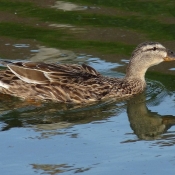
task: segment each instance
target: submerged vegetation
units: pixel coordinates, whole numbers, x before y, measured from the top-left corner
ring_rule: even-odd
[[[98,38],[90,41],[88,39],[88,32],[86,37],[83,42],[79,40],[71,33],[66,30],[61,30],[50,28],[45,26],[45,29],[38,27],[33,23],[32,24],[31,19],[35,20],[35,22],[42,22],[46,25],[53,23],[60,24],[65,24],[74,25],[74,27],[86,27],[88,26],[92,28],[106,27],[119,28],[124,30],[130,30],[142,34],[146,36],[147,40],[175,40],[175,23],[167,22],[166,18],[171,17],[175,19],[174,9],[173,4],[171,1],[167,3],[163,1],[157,2],[125,1],[117,0],[119,1],[109,0],[111,1],[95,0],[91,1],[87,0],[76,0],[71,2],[76,2],[81,5],[92,6],[97,6],[96,10],[91,10],[75,11],[66,11],[53,8],[49,6],[43,7],[39,7],[36,3],[28,1],[10,0],[0,0],[0,9],[2,12],[6,12],[10,13],[16,17],[16,21],[6,21],[6,23],[1,22],[0,26],[1,30],[1,36],[6,36],[20,38],[27,38],[36,39],[39,41],[53,45],[51,44],[57,42],[59,43],[54,46],[73,48],[89,48],[91,43],[95,49],[110,52],[110,50],[114,51],[113,47],[117,46],[121,48],[126,48],[125,51],[131,47],[127,47],[127,43],[123,44],[120,40],[112,43],[105,42],[107,43],[97,42]],[[98,13],[99,9],[103,11],[106,6],[111,7],[117,12],[118,10],[123,11],[126,15],[123,16],[119,15],[109,15],[105,12],[102,14]],[[28,25],[20,24],[16,24],[17,22],[20,23],[17,18],[17,17],[26,19],[25,23]],[[121,53],[120,49],[116,49],[115,53]],[[128,12],[135,12],[133,15],[126,13]],[[153,13],[156,15],[153,17],[149,16]],[[130,50],[125,52],[128,54]],[[164,22],[162,18],[165,18]],[[62,44],[59,44],[61,40]],[[103,49],[97,49],[101,47]],[[57,36],[57,39],[54,37]],[[42,35],[46,35],[46,37]]]

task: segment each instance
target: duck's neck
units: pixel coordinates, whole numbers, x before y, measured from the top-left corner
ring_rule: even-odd
[[[145,82],[145,74],[148,68],[146,67],[141,66],[141,65],[131,61],[128,66],[126,70],[126,74],[125,78],[128,79],[136,79],[142,81],[144,84]]]
[[[131,59],[127,68],[126,73],[126,78],[131,79],[137,79],[142,81],[145,82],[145,74],[148,68],[152,66],[156,65],[162,62],[164,60],[158,59],[154,59],[156,58],[151,55],[146,53],[141,53],[143,54],[134,54]]]

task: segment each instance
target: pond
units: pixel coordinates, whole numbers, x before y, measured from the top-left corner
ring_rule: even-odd
[[[139,174],[174,174],[175,158],[174,150],[175,140],[175,71],[175,62],[159,64],[150,68],[146,75],[147,85],[146,91],[128,100],[118,101],[110,100],[82,106],[47,102],[40,103],[23,101],[15,97],[0,94],[0,155],[1,159],[0,163],[1,175],[33,175],[42,174],[55,175],[59,174],[68,175],[76,174],[91,175]],[[175,6],[174,1],[158,0],[143,1],[117,0],[64,0],[60,1],[52,0],[8,0],[0,0],[0,58],[8,60],[27,60],[51,63],[73,63],[90,65],[103,75],[113,77],[123,77],[133,49],[143,41],[158,41],[170,49],[175,51]],[[0,69],[4,69],[2,64]]]

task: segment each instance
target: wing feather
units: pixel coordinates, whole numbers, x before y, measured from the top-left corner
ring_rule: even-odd
[[[50,82],[56,82],[58,81],[63,82],[74,81],[74,79],[81,81],[86,80],[87,80],[93,77],[94,78],[100,75],[95,69],[85,64],[80,65],[74,64],[50,64],[34,62],[15,62],[17,63],[13,63],[7,64],[7,66],[11,71],[13,73],[20,79],[28,83],[42,84],[46,84]]]

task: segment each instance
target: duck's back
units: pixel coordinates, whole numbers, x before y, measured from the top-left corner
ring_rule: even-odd
[[[3,93],[8,94],[19,97],[25,99],[32,99],[49,100],[61,102],[71,102],[78,103],[94,101],[100,100],[104,96],[109,92],[112,87],[105,82],[103,82],[103,77],[96,70],[89,66],[84,64],[82,65],[77,65],[71,64],[73,65],[52,64],[40,63],[28,62],[22,63],[24,62],[18,62],[16,63],[8,63],[7,66],[8,69],[0,71],[0,91]]]

